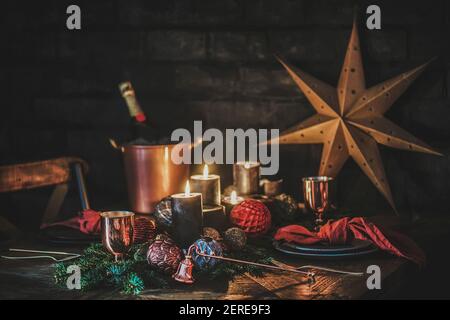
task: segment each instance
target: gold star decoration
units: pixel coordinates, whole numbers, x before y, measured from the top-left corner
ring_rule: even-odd
[[[396,212],[395,206],[379,152],[377,143],[396,148],[433,154],[440,155],[423,142],[413,136],[383,116],[396,100],[422,72],[429,62],[383,82],[370,88],[366,88],[358,33],[356,23],[354,23],[339,80],[337,89],[290,65],[281,59],[277,58],[318,113],[282,133],[279,138],[279,144],[296,144],[319,143],[323,144],[319,175],[335,177],[349,157],[352,157]]]

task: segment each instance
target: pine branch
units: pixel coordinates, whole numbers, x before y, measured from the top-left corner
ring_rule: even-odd
[[[146,259],[146,250],[149,244],[133,245],[126,259],[116,262],[111,254],[104,250],[101,244],[93,244],[87,248],[82,256],[74,260],[58,263],[55,266],[54,275],[55,283],[62,287],[64,287],[69,276],[66,272],[68,266],[75,264],[80,267],[81,275],[81,290],[89,290],[105,286],[110,286],[114,288],[119,288],[123,293],[136,295],[140,293],[146,288],[165,288],[169,287],[172,280],[169,276],[163,274],[149,266]],[[235,277],[245,273],[249,273],[255,276],[261,276],[263,272],[259,267],[243,264],[229,263],[221,261],[216,267],[209,271],[200,272],[196,271],[196,276],[208,279],[226,279],[231,280]],[[267,264],[270,263],[269,252],[265,249],[249,245],[241,251],[227,255],[232,258]]]

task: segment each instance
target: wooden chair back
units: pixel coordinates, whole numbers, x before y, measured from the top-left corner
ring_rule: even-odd
[[[59,158],[41,161],[19,164],[0,166],[0,192],[9,192],[32,189],[41,187],[52,186],[56,186],[49,200],[42,219],[42,223],[50,223],[55,221],[62,205],[68,190],[68,183],[71,179],[72,166],[77,165],[81,167],[83,173],[87,173],[88,165],[84,160],[74,157],[63,157]]]

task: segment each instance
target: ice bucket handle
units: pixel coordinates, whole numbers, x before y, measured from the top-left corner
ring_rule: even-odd
[[[123,145],[120,144],[115,140],[111,138],[109,138],[109,142],[112,147],[117,150],[122,152],[122,153],[124,152],[124,148]]]

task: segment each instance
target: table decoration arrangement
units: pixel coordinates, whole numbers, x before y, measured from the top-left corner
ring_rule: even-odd
[[[318,113],[280,135],[281,144],[324,143],[318,176],[300,178],[305,207],[315,216],[313,228],[306,228],[301,207],[295,198],[283,192],[283,179],[269,180],[260,178],[261,164],[257,161],[239,161],[233,165],[233,184],[222,192],[220,175],[210,173],[205,163],[203,173],[188,177],[186,168],[179,172],[172,168],[173,174],[170,178],[170,192],[162,192],[162,188],[156,186],[158,198],[150,194],[149,184],[132,177],[138,174],[133,168],[149,167],[155,178],[151,180],[151,185],[167,183],[156,173],[168,160],[168,147],[163,145],[150,156],[136,150],[141,156],[131,156],[125,163],[132,206],[137,213],[153,215],[145,218],[133,213],[98,213],[92,210],[83,210],[79,216],[62,224],[77,229],[86,234],[102,234],[103,245],[93,244],[80,256],[69,263],[78,263],[82,270],[82,289],[110,286],[128,294],[139,294],[146,288],[168,287],[220,278],[229,279],[247,273],[255,276],[262,275],[265,269],[296,273],[304,276],[310,281],[314,280],[314,270],[359,276],[363,273],[308,265],[296,268],[277,262],[271,257],[276,250],[292,257],[315,259],[343,259],[369,255],[377,251],[383,251],[409,260],[421,267],[425,266],[426,256],[413,240],[402,234],[375,224],[365,217],[346,217],[335,220],[326,214],[332,206],[332,182],[348,158],[352,156],[395,211],[395,207],[378,150],[377,143],[408,150],[440,154],[382,116],[424,69],[427,63],[371,88],[366,89],[357,27],[354,23],[339,81],[336,89],[293,67],[282,59],[278,59]],[[145,120],[135,98],[131,83],[120,87],[138,123]],[[69,262],[63,261],[57,264],[55,270],[56,283],[64,285],[67,278],[66,268]],[[185,184],[184,191],[174,191],[181,183]],[[146,195],[136,199],[137,189]],[[139,164],[138,158],[148,160]]]
[[[304,226],[293,224],[280,227],[271,224],[272,211],[261,201],[249,198],[234,207],[229,218],[231,227],[222,232],[209,227],[203,228],[200,235],[186,247],[187,240],[177,241],[175,236],[178,231],[165,223],[161,226],[155,221],[149,224],[149,216],[132,222],[144,223],[148,231],[140,234],[149,236],[144,243],[130,243],[130,239],[135,240],[136,236],[126,238],[127,245],[118,246],[122,251],[110,247],[106,229],[100,228],[103,235],[103,245],[93,244],[80,256],[70,261],[56,263],[54,276],[57,284],[64,286],[69,275],[66,271],[68,264],[76,264],[80,266],[82,275],[81,288],[85,290],[107,287],[117,289],[126,294],[139,294],[146,288],[175,287],[177,283],[190,284],[218,279],[228,281],[237,276],[248,273],[256,277],[263,275],[264,269],[297,273],[306,277],[307,281],[314,282],[315,270],[360,276],[362,272],[354,272],[307,265],[296,268],[284,265],[280,266],[273,257],[273,251],[266,245],[273,239],[275,248],[289,254],[303,252],[303,256],[325,258],[329,256],[341,258],[350,254],[354,256],[368,254],[380,249],[410,260],[421,266],[425,263],[425,256],[418,246],[409,238],[398,233],[376,226],[363,218],[346,218],[335,221],[330,220],[317,232],[310,231]],[[90,230],[98,224],[94,215],[88,215],[84,221],[80,220],[83,230]],[[165,208],[167,215],[173,214],[171,208]],[[126,229],[135,232],[143,227]],[[292,203],[288,203],[287,209],[292,210]],[[293,221],[300,222],[300,214]],[[282,199],[291,198],[282,194]],[[118,252],[121,259],[116,259]],[[123,242],[123,236],[118,238]]]
[[[65,289],[67,279],[71,275],[67,273],[67,267],[72,264],[80,265],[81,277],[81,290],[91,290],[101,288],[117,289],[126,294],[139,294],[146,288],[166,288],[175,286],[178,282],[172,278],[171,272],[175,272],[182,261],[182,254],[173,242],[167,239],[167,236],[161,236],[150,246],[146,244],[136,244],[132,246],[124,260],[116,262],[113,256],[104,250],[102,244],[93,244],[86,249],[80,257],[67,262],[60,262],[55,265],[54,274],[55,283]],[[207,281],[218,279],[226,281],[248,272],[254,276],[262,275],[262,271],[259,267],[237,264],[220,264],[209,270],[193,270],[195,277]],[[266,251],[260,248],[248,247],[238,252],[232,252],[228,256],[264,263],[270,263],[270,258]]]
[[[264,269],[284,271],[303,275],[310,281],[314,281],[314,270],[361,276],[361,272],[352,272],[308,265],[297,268],[284,265],[279,266],[272,257],[271,240],[276,250],[289,254],[320,258],[366,255],[380,249],[413,261],[422,266],[425,260],[424,255],[412,240],[399,234],[383,230],[361,218],[330,220],[314,233],[301,225],[302,215],[298,204],[292,196],[283,193],[275,195],[252,194],[238,197],[236,191],[225,200],[231,210],[227,216],[227,228],[220,231],[204,224],[203,193],[191,193],[188,179],[185,186],[185,192],[171,195],[157,204],[153,217],[126,211],[97,212],[91,209],[84,210],[74,218],[58,223],[86,234],[102,234],[102,245],[94,244],[87,248],[83,254],[68,261],[59,261],[55,268],[55,280],[57,284],[64,286],[69,275],[66,271],[69,263],[80,266],[82,277],[81,286],[83,290],[105,287],[117,288],[126,294],[139,294],[146,288],[154,288],[175,286],[179,283],[187,284],[219,278],[230,280],[239,275],[246,273],[256,276],[262,275]],[[329,185],[305,183],[303,187],[309,209],[324,211],[329,205]],[[329,182],[329,177],[310,177],[304,180],[311,182]],[[355,244],[355,240],[366,241],[365,245]],[[316,248],[316,244],[321,244],[323,248]]]

